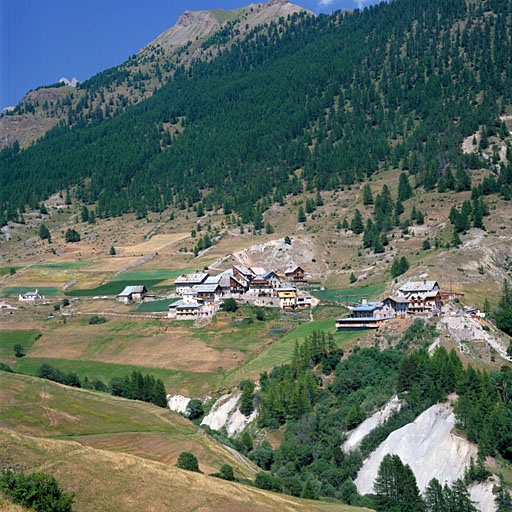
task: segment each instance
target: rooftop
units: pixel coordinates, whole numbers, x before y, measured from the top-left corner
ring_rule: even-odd
[[[119,297],[124,296],[129,296],[130,294],[137,293],[142,293],[146,290],[144,285],[136,285],[134,286],[126,286],[120,294],[118,295]]]
[[[197,284],[202,283],[205,279],[209,278],[207,273],[194,273],[190,274],[184,274],[175,279],[175,285],[184,284]]]
[[[429,281],[423,280],[425,281],[408,281],[398,289],[403,292],[409,292],[430,291],[434,289],[437,285],[438,287],[437,281]]]

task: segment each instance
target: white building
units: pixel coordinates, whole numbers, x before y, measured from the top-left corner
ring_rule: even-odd
[[[32,304],[36,304],[40,302],[45,298],[40,294],[38,289],[34,290],[36,291],[29,291],[23,294],[19,294],[19,300],[20,302],[24,302]]]

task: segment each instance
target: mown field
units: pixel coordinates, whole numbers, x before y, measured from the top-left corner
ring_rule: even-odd
[[[219,386],[223,374],[215,372],[196,372],[157,368],[138,365],[133,365],[109,363],[87,360],[72,360],[49,358],[24,357],[20,359],[12,366],[14,370],[22,373],[35,376],[42,364],[48,364],[66,373],[74,372],[82,379],[87,376],[90,380],[100,379],[107,384],[113,377],[118,376],[122,377],[136,370],[146,374],[150,374],[162,380],[168,392],[177,392],[188,393],[188,396],[202,396]]]
[[[359,288],[331,289],[321,290],[313,292],[313,295],[319,299],[325,301],[337,302],[341,303],[348,302],[358,302],[362,298],[372,298],[379,294],[382,288],[378,286],[371,286],[369,287]]]
[[[0,371],[0,402],[3,425],[23,434],[64,439],[74,439],[85,445],[96,445],[101,439],[101,449],[132,453],[174,465],[180,452],[189,448],[210,471],[227,462],[236,467],[240,476],[251,477],[255,469],[252,465],[241,462],[228,450],[190,422],[172,411],[146,403],[114,397],[108,394],[66,387],[49,381]]]
[[[177,301],[179,299],[164,299],[162,300],[158,300],[146,302],[142,303],[135,308],[134,312],[167,312],[169,308],[169,305]]]
[[[144,510],[155,512],[178,511],[182,512],[205,511],[240,512],[363,512],[367,510],[338,504],[306,500],[278,494],[208,476],[212,472],[212,467],[199,462],[200,469],[206,474],[200,474],[178,469],[173,465],[164,464],[129,454],[106,450],[96,450],[73,441],[37,438],[0,428],[0,464],[6,467],[21,463],[27,472],[40,471],[52,474],[64,490],[76,494],[73,509],[77,512],[137,512]],[[218,458],[213,471],[217,471],[222,460],[235,465],[235,476],[241,478],[241,465],[233,458]]]
[[[43,287],[35,286],[13,286],[0,289],[0,297],[12,298],[13,297],[17,298],[18,295],[25,293],[29,291],[33,291],[37,288],[42,296],[54,297],[60,294],[60,290],[56,287],[42,286]]]
[[[27,352],[32,346],[35,341],[40,335],[40,331],[0,331],[0,358],[4,359],[8,359],[12,357],[14,353],[14,346],[18,344],[22,345]]]

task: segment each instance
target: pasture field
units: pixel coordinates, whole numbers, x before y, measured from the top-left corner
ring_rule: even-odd
[[[141,457],[175,465],[179,454],[188,448],[210,469],[214,470],[227,461],[238,469],[239,473],[249,477],[254,473],[252,463],[243,464],[225,448],[181,416],[167,409],[143,402],[124,399],[103,393],[72,388],[34,377],[0,372],[0,402],[3,425],[23,434],[36,436],[78,440],[82,444],[119,452],[133,453]]]
[[[161,300],[157,300],[143,303],[136,307],[135,312],[167,312],[169,308],[169,305],[177,301],[179,299],[165,299]]]
[[[31,268],[38,269],[61,270],[75,270],[92,265],[92,262],[86,261],[66,261],[58,262],[50,261],[46,261],[35,265]]]
[[[82,360],[71,360],[52,358],[37,358],[27,356],[18,360],[12,366],[14,370],[34,377],[42,364],[48,364],[66,373],[74,372],[82,379],[87,376],[90,380],[100,379],[107,384],[115,376],[123,377],[135,370],[161,379],[169,392],[189,393],[187,396],[199,396],[207,393],[219,386],[222,375],[218,373],[196,372],[174,370],[162,368],[156,368],[137,365],[128,365]]]
[[[107,295],[117,295],[127,286],[133,286],[141,284],[141,280],[136,279],[113,280],[94,288],[82,289],[73,289],[65,292],[65,296],[89,297]],[[143,283],[149,291],[152,287],[159,283],[164,279],[155,279],[149,280],[150,279],[143,281]]]
[[[30,349],[35,341],[40,335],[40,331],[0,331],[0,358],[7,360],[12,359],[14,352],[14,345],[21,344],[26,351]]]
[[[368,286],[370,287],[358,288],[332,289],[313,291],[312,294],[319,299],[325,301],[339,302],[342,303],[346,300],[350,302],[360,301],[360,299],[364,297],[368,298],[372,298],[379,294],[382,288],[378,286]]]
[[[187,268],[183,269],[170,270],[160,269],[152,269],[130,270],[122,273],[113,277],[112,280],[138,280],[144,283],[147,280],[157,280],[162,281],[170,279],[174,279],[185,273],[193,272],[195,268]]]
[[[60,294],[60,290],[56,287],[42,286],[43,287],[35,286],[10,286],[12,287],[7,287],[0,290],[0,297],[16,297],[20,294],[25,293],[29,291],[34,291],[37,287],[42,296],[54,297]]]
[[[257,378],[262,371],[269,371],[274,367],[291,361],[296,342],[302,342],[306,336],[316,330],[333,333],[335,344],[341,348],[354,341],[367,331],[351,332],[333,332],[333,322],[330,318],[306,323],[288,333],[280,339],[269,344],[260,352],[256,354],[251,358],[241,367],[227,373],[223,381],[224,384],[233,383],[246,378]]]
[[[116,451],[99,450],[68,440],[37,438],[0,428],[0,464],[7,467],[22,463],[27,472],[40,471],[52,474],[66,492],[75,494],[73,509],[77,512],[140,512],[142,503],[150,505],[147,509],[153,512],[166,512],[172,510],[187,512],[203,510],[221,510],[225,512],[327,512],[371,512],[364,509],[333,503],[307,500],[265,491],[238,483],[226,481],[207,475],[218,470],[222,464],[228,463],[234,467],[235,477],[245,479],[248,472],[244,465],[217,443],[207,451],[215,457],[214,462],[206,461],[199,450],[191,449],[199,458],[199,467],[205,475],[179,469],[174,466]]]

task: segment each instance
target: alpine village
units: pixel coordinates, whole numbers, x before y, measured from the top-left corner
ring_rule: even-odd
[[[81,82],[67,79],[29,91],[16,106],[5,108],[0,117],[0,511],[89,512],[173,511],[512,512],[512,0],[393,0],[320,15],[285,0],[271,0],[232,10],[185,11],[171,27],[126,60]]]

